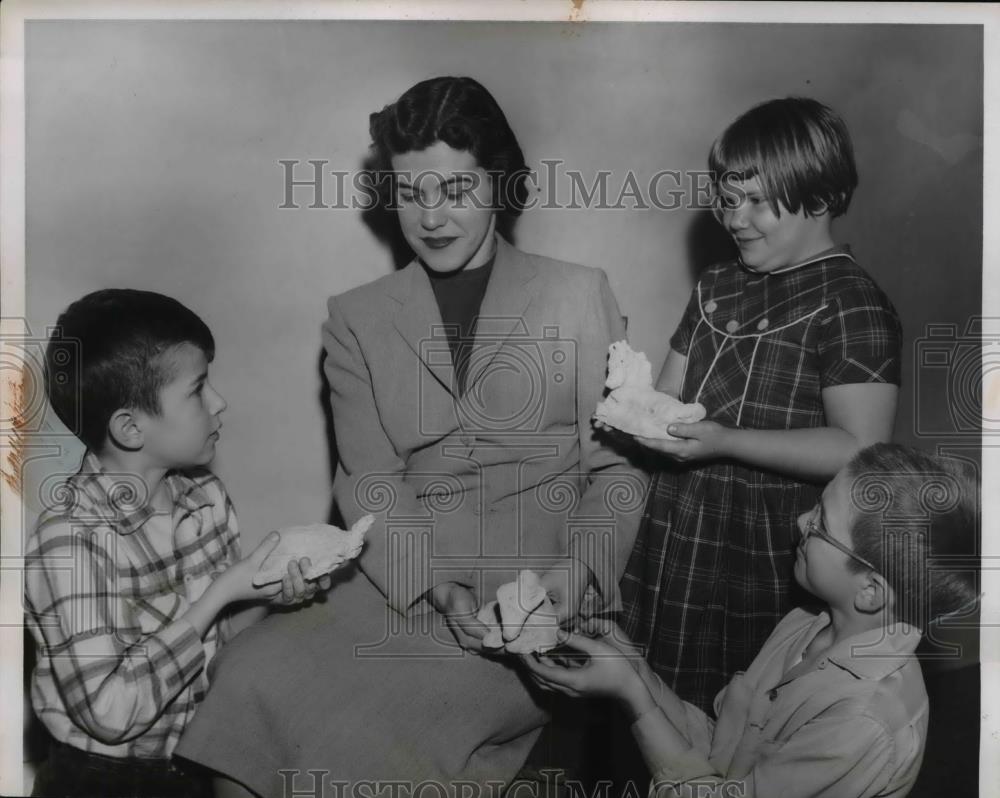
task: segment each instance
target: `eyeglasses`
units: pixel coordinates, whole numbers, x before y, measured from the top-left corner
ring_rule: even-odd
[[[878,569],[869,561],[859,555],[824,531],[818,522],[820,511],[819,505],[817,507],[814,516],[806,522],[802,538],[804,544],[810,537],[814,536],[826,542],[839,550],[860,564],[873,571],[878,572]]]

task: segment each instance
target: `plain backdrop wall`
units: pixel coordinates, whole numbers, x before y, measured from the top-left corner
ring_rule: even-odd
[[[976,27],[696,24],[543,24],[312,22],[30,22],[26,39],[27,143],[27,293],[29,322],[39,335],[68,303],[93,289],[116,286],[156,290],[175,296],[204,317],[218,340],[212,380],[229,402],[216,467],[234,496],[248,548],[274,526],[323,520],[329,511],[331,473],[319,365],[325,298],[390,272],[393,254],[355,210],[309,209],[310,191],[297,190],[301,209],[279,209],[284,197],[282,159],[326,159],[329,169],[357,170],[366,154],[368,116],[420,79],[442,74],[469,74],[487,85],[504,108],[531,165],[556,158],[590,178],[607,169],[613,199],[630,169],[644,183],[659,170],[704,170],[709,143],[734,117],[758,101],[791,94],[815,96],[843,114],[854,136],[861,182],[849,215],[834,228],[893,299],[905,323],[907,364],[896,437],[934,447],[951,441],[946,368],[918,373],[913,360],[929,323],[963,326],[980,311],[982,206],[982,34]],[[659,367],[699,266],[729,249],[725,238],[701,210],[542,210],[527,212],[514,232],[521,248],[606,269],[629,325],[631,341]],[[919,396],[925,415],[917,425],[914,404]]]

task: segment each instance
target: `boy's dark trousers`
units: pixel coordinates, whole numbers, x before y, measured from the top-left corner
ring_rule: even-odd
[[[148,760],[132,758],[122,759],[85,752],[62,743],[51,741],[48,758],[37,771],[32,795],[48,798],[64,797],[83,798],[212,798],[211,778],[193,765],[164,759]]]

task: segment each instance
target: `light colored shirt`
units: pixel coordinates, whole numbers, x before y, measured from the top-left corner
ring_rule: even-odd
[[[657,757],[657,745],[649,713],[636,720],[632,731],[650,763],[653,779],[650,795],[671,796],[670,784],[697,785],[695,795],[776,798],[863,798],[907,795],[917,778],[926,738],[929,705],[919,664],[913,654],[921,633],[906,623],[857,635],[833,647],[812,669],[791,679],[785,675],[800,662],[807,646],[830,621],[829,614],[796,609],[781,621],[746,672],[737,674],[715,699],[717,723],[691,704],[684,703],[686,718],[669,717],[693,747],[684,757]]]
[[[181,618],[223,569],[240,558],[235,510],[220,480],[205,469],[168,473],[165,478],[173,506],[170,514],[151,510],[144,484],[134,475],[108,474],[93,454],[88,452],[79,471],[53,490],[26,547],[25,602],[27,621],[39,652],[31,689],[34,711],[56,739],[82,750],[117,757],[168,758],[208,687],[205,667],[224,638],[226,624],[214,623],[202,640],[192,625]]]

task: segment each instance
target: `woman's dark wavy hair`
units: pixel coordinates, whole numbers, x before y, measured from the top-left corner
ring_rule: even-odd
[[[972,465],[956,458],[934,456],[915,448],[882,442],[859,451],[846,466],[851,480],[852,523],[851,534],[854,551],[874,565],[894,590],[896,619],[922,629],[936,617],[970,607],[977,597],[978,545],[980,496],[979,481]],[[851,570],[859,572],[866,567],[853,560],[848,560]],[[943,559],[958,558],[950,568]]]
[[[160,390],[175,377],[172,362],[163,356],[182,344],[189,343],[201,349],[209,362],[214,358],[215,344],[211,331],[197,315],[177,300],[154,292],[125,289],[104,289],[87,295],[71,304],[57,319],[56,330],[46,349],[45,381],[47,397],[56,414],[91,450],[99,452],[106,443],[110,418],[118,410],[124,408],[138,409],[157,417],[161,412]]]
[[[716,191],[726,192],[726,183],[733,180],[743,181],[756,177],[775,214],[780,215],[778,201],[794,215],[804,208],[807,215],[814,216],[828,210],[833,218],[845,213],[858,183],[858,177],[851,139],[845,123],[832,109],[813,99],[797,97],[789,97],[765,102],[750,109],[733,122],[712,145],[709,157],[709,166],[714,175]]]
[[[501,109],[491,94],[477,81],[468,77],[438,77],[418,83],[405,92],[397,101],[370,115],[370,131],[375,170],[379,173],[376,182],[383,201],[391,202],[391,181],[386,178],[392,173],[391,156],[425,149],[440,141],[457,150],[472,153],[478,165],[492,178],[493,203],[498,212],[512,220],[523,211],[528,195],[526,180],[528,171],[522,151]]]

